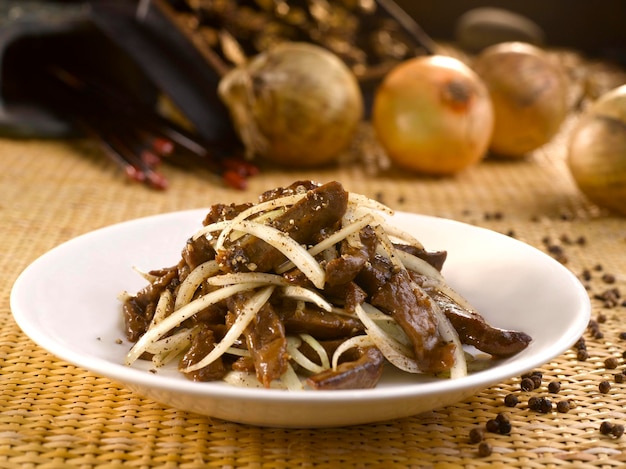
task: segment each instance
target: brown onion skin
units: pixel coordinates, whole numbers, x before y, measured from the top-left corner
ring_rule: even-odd
[[[626,84],[605,94],[586,109],[569,137],[567,163],[572,175],[579,189],[594,203],[626,217]]]
[[[350,145],[364,112],[363,96],[358,81],[347,65],[333,53],[313,44],[293,42],[286,42],[278,45],[254,57],[245,65],[234,69],[222,79],[219,88],[220,96],[229,108],[235,125],[250,156],[256,156],[287,167],[312,167],[332,162]]]
[[[378,139],[391,161],[398,166],[416,173],[432,176],[451,176],[480,162],[485,157],[493,126],[493,110],[487,89],[478,76],[464,63],[452,57],[433,55],[413,58],[401,63],[390,71],[376,90],[372,114],[372,123]]]
[[[548,143],[558,132],[568,113],[567,84],[564,73],[548,56],[542,49],[527,43],[519,42],[504,42],[484,49],[476,58],[472,66],[488,87],[494,107],[495,123],[490,149],[494,155],[512,158],[520,158]]]

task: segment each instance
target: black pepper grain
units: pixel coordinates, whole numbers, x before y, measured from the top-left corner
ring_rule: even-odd
[[[585,361],[589,358],[589,354],[586,349],[579,349],[577,352],[577,359],[580,361]]]
[[[615,369],[617,368],[619,364],[619,360],[614,357],[610,357],[604,360],[604,364],[606,369]]]
[[[560,400],[562,401],[557,402],[556,408],[558,412],[563,413],[567,413],[571,409],[569,401],[565,400]]]
[[[484,433],[482,429],[478,428],[474,428],[470,431],[469,435],[469,439],[470,443],[474,444],[479,443],[484,440]]]
[[[614,376],[614,381],[619,384],[624,383],[626,380],[626,375],[625,375],[622,373],[616,373]]]
[[[488,432],[493,433],[499,433],[500,431],[500,425],[499,421],[494,418],[487,421],[485,427]]]
[[[600,433],[607,435],[611,433],[613,429],[613,425],[611,422],[607,421],[603,421],[600,425],[599,429]]]
[[[553,405],[551,400],[547,398],[543,397],[545,398],[541,398],[539,412],[544,413],[548,413],[552,411]]]
[[[615,283],[616,279],[614,275],[609,273],[605,273],[602,277],[603,282],[608,283],[606,284],[611,284]]]
[[[605,380],[604,380],[600,382],[598,388],[601,393],[605,394],[609,392],[611,388],[611,385],[609,381]]]
[[[536,397],[529,399],[528,404],[529,409],[541,413],[548,413],[552,411],[553,407],[552,401],[546,397]]]
[[[558,393],[561,389],[561,383],[558,381],[551,381],[548,385],[548,391],[551,393]]]
[[[499,426],[498,433],[505,435],[510,434],[512,429],[512,425],[509,417],[507,413],[502,412],[497,415],[495,419],[498,423]]]
[[[490,444],[486,442],[481,442],[478,448],[478,452],[479,456],[484,457],[486,457],[492,454],[492,448]]]
[[[516,407],[519,402],[517,395],[511,393],[506,396],[505,395],[504,404],[508,407]]]
[[[624,433],[624,426],[620,424],[615,424],[611,430],[610,434],[616,438],[620,438]]]
[[[534,389],[535,388],[534,383],[534,382],[531,378],[527,377],[522,379],[520,383],[520,387],[522,391],[530,391]]]

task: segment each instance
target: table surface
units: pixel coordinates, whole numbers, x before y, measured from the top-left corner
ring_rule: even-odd
[[[613,382],[615,370],[604,369],[605,357],[619,357],[618,371],[625,369],[621,356],[626,344],[618,335],[626,329],[626,306],[608,307],[595,296],[613,287],[626,298],[626,219],[600,211],[580,194],[567,169],[564,146],[570,126],[566,124],[562,133],[542,149],[519,161],[488,160],[452,178],[430,179],[379,167],[371,157],[352,160],[327,168],[288,170],[264,167],[243,192],[223,187],[202,173],[164,165],[163,169],[171,183],[167,191],[156,191],[124,179],[116,167],[105,158],[94,142],[85,140],[0,140],[0,153],[4,168],[0,173],[0,337],[0,467],[120,467],[314,467],[485,467],[622,467],[626,462],[626,436],[617,439],[599,432],[602,421],[626,424],[626,385]],[[563,383],[562,390],[553,400],[574,399],[578,406],[566,413],[552,412],[545,414],[530,411],[524,401],[514,409],[503,406],[504,396],[519,389],[520,377],[515,377],[456,404],[400,420],[344,428],[312,429],[261,428],[233,423],[170,408],[138,395],[111,381],[60,360],[33,343],[16,325],[8,305],[12,284],[24,268],[53,247],[89,231],[142,216],[208,206],[213,203],[254,201],[263,190],[288,184],[297,179],[338,180],[349,190],[377,198],[395,209],[454,219],[505,233],[548,253],[548,245],[562,246],[562,262],[580,278],[586,269],[592,273],[588,284],[593,319],[604,319],[600,324],[601,338],[585,332],[589,360],[579,361],[573,348],[540,368],[544,378],[542,387],[523,397],[548,395],[547,383],[556,379]],[[469,433],[506,409],[514,425],[510,435],[486,434],[494,452],[481,458],[476,444],[469,443]],[[598,384],[607,379],[613,384],[609,393],[599,393]],[[607,284],[603,274],[611,274],[616,282]]]

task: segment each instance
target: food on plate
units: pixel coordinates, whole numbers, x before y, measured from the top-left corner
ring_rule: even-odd
[[[177,359],[179,370],[190,379],[199,381],[222,380],[234,384],[292,389],[347,389],[375,387],[388,363],[408,373],[423,373],[454,378],[465,376],[468,364],[462,344],[468,344],[496,357],[512,356],[525,348],[532,339],[525,333],[493,327],[444,281],[441,271],[447,255],[446,251],[428,251],[417,239],[389,223],[390,208],[362,195],[348,192],[337,182],[322,184],[299,180],[288,187],[269,190],[260,196],[258,203],[212,205],[200,229],[188,239],[177,265],[145,273],[148,285],[133,295],[124,292],[121,296],[126,336],[134,343],[125,360],[129,366],[139,359],[151,359],[156,367]]]
[[[440,176],[452,175],[479,162],[485,156],[493,130],[494,115],[488,91],[481,79],[464,63],[452,57],[436,55],[418,57],[402,62],[390,71],[376,90],[372,113],[372,124],[378,139],[390,159],[399,166],[419,173]]]

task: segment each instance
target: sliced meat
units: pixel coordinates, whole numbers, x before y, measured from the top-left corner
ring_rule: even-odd
[[[532,339],[529,335],[523,332],[498,328],[491,325],[479,314],[475,311],[465,309],[444,295],[435,293],[434,298],[458,334],[462,343],[473,346],[482,351],[497,357],[507,357],[518,353],[526,348]]]
[[[374,230],[368,226],[359,232],[359,237],[361,242],[360,246],[350,246],[346,240],[341,243],[340,256],[328,262],[325,267],[326,277],[326,284],[331,287],[346,284],[352,281],[359,273],[363,268],[368,260],[374,256],[377,242]]]
[[[270,225],[287,234],[296,241],[302,244],[311,244],[315,243],[323,230],[335,226],[341,219],[347,209],[348,194],[338,182],[331,182],[309,191],[303,199],[291,207],[273,221]],[[283,254],[265,242],[253,236],[246,235],[217,254],[217,259],[225,270],[236,272],[254,270],[265,272],[272,271],[286,259]]]
[[[307,384],[314,389],[319,390],[360,389],[374,388],[379,381],[383,371],[384,363],[384,355],[375,347],[358,348],[358,357],[353,361],[344,362],[337,366],[336,370],[329,369],[314,375],[307,379]]]
[[[413,346],[416,361],[421,371],[435,373],[449,370],[454,363],[454,345],[443,340],[438,330],[437,323],[432,312],[432,300],[427,294],[415,289],[412,285],[409,274],[404,269],[391,274],[390,279],[379,288],[376,294],[372,296],[371,303],[392,316],[408,336]]]
[[[307,305],[303,308],[298,310],[295,306],[289,307],[283,307],[279,309],[282,320],[286,330],[292,334],[306,333],[318,339],[326,340],[351,337],[359,332],[363,331],[363,327],[358,318],[331,312],[324,311],[314,306]]]
[[[124,320],[125,334],[129,341],[136,342],[146,331],[153,317],[158,300],[162,292],[168,287],[173,288],[178,282],[178,266],[149,272],[152,275],[156,276],[155,280],[141,290],[135,295],[129,298],[124,302],[122,307]]]
[[[213,330],[205,325],[199,325],[194,330],[191,345],[179,363],[179,369],[182,370],[199,362],[215,348],[216,339]],[[187,378],[194,381],[209,381],[220,380],[227,374],[228,370],[223,361],[221,356],[210,364],[198,370],[184,373]]]
[[[287,344],[284,326],[280,318],[270,303],[266,303],[257,313],[255,317],[244,331],[244,335],[247,347],[252,357],[257,378],[265,387],[269,387],[272,381],[279,378],[287,369],[288,361]],[[228,299],[228,303],[230,311],[240,311],[251,294],[246,293],[236,295]]]

